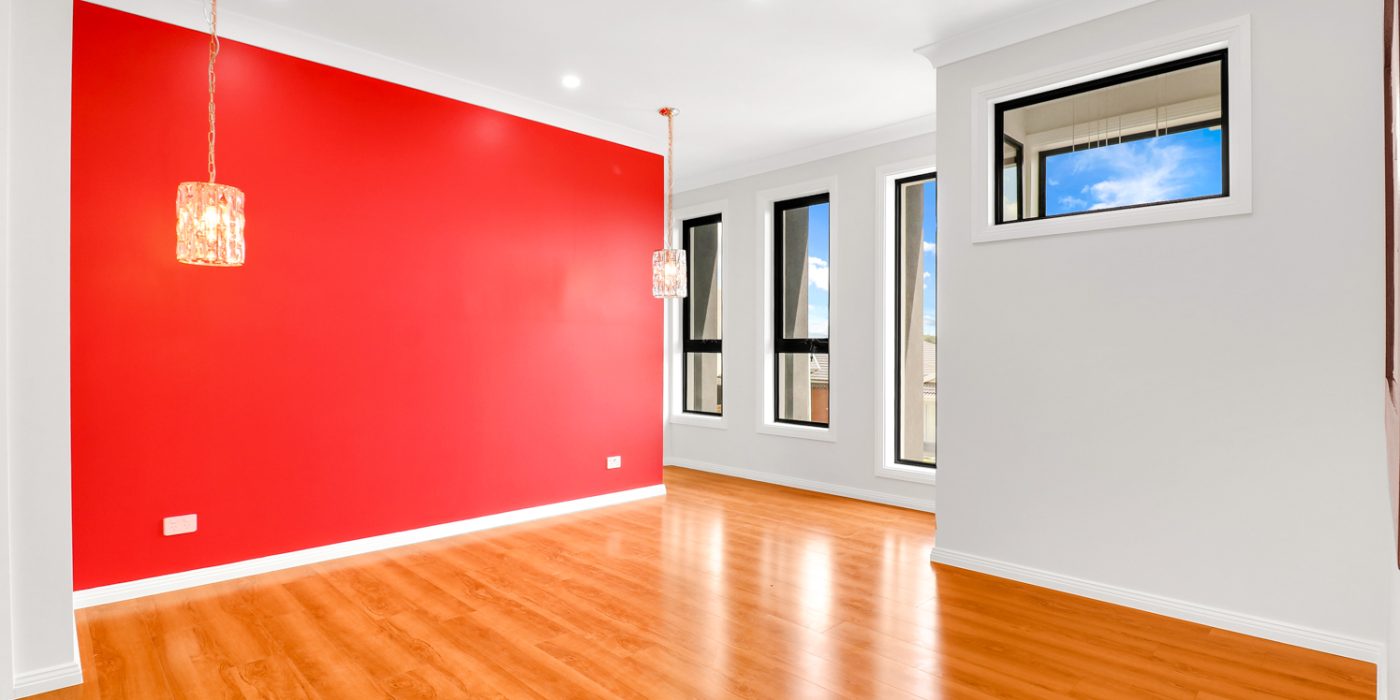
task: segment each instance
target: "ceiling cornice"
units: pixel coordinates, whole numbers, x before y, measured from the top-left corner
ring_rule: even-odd
[[[915,49],[937,68],[981,54],[1146,4],[1156,0],[1062,0],[1056,3],[1018,14],[1007,19]]]
[[[936,119],[933,113],[882,127],[818,143],[811,146],[741,163],[688,176],[678,177],[676,191],[683,192],[799,165],[913,137],[935,133]],[[930,80],[929,90],[934,89]]]
[[[364,49],[240,14],[220,11],[220,35],[253,46],[412,88],[575,132],[658,154],[665,153],[665,136],[645,132],[589,116],[539,100],[471,81]],[[191,0],[87,0],[93,3],[197,31],[207,31],[203,2]]]

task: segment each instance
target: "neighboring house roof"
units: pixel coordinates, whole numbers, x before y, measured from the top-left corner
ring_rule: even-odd
[[[924,342],[923,365],[923,396],[934,396],[936,393],[936,341],[931,341],[926,338]]]
[[[936,342],[924,339],[923,366],[923,395],[928,396],[934,395],[936,388]],[[829,384],[829,355],[821,354],[812,354],[810,358],[810,378],[813,385],[825,386]]]
[[[925,383],[934,381],[936,373],[936,341],[931,341],[925,338],[924,343],[923,366],[923,375]]]

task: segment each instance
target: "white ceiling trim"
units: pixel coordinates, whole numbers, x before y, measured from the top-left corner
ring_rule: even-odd
[[[1017,43],[1149,3],[1155,0],[1062,0],[1056,3],[1018,14],[1010,18],[981,28],[932,43],[917,49],[936,68]]]
[[[811,162],[904,139],[933,133],[936,128],[936,118],[933,113],[908,120],[767,157],[679,178],[676,187],[677,191],[684,192]]]
[[[525,96],[474,82],[326,38],[235,13],[220,12],[220,36],[283,54],[405,86],[657,154],[665,152],[664,137],[599,119]],[[203,3],[190,0],[89,0],[94,3],[196,31],[208,31]]]

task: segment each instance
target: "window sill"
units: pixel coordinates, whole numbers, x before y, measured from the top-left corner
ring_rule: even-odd
[[[765,421],[758,426],[758,432],[771,435],[797,438],[828,442],[835,442],[835,438],[832,434],[830,427],[824,428],[800,425],[779,423],[769,421]]]
[[[721,430],[727,429],[727,422],[725,416],[721,415],[717,416],[691,413],[677,412],[670,415],[669,420],[670,424]]]
[[[896,463],[883,465],[877,468],[876,473],[877,477],[893,479],[926,484],[936,484],[936,468],[930,467],[921,467]]]
[[[1137,208],[1086,213],[1079,215],[1029,220],[1003,224],[984,223],[973,231],[973,242],[978,243],[1101,230],[1247,214],[1252,213],[1252,204],[1247,194],[1234,194],[1224,197],[1156,205]]]

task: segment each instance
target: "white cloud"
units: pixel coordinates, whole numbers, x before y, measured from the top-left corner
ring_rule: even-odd
[[[818,257],[812,256],[809,259],[808,271],[810,284],[823,291],[829,291],[829,281],[830,273],[828,261]]]
[[[825,318],[813,318],[809,320],[809,328],[808,332],[810,336],[817,337],[826,337],[828,330],[828,320]]]
[[[1086,200],[1068,195],[1060,198],[1060,204],[1069,209],[1075,210],[1082,209],[1088,206],[1088,202]]]
[[[1186,164],[1189,155],[1186,148],[1179,145],[1163,146],[1149,141],[1142,148],[1104,148],[1087,150],[1075,163],[1076,170],[1091,167],[1103,167],[1114,173],[1114,177],[1087,186],[1083,192],[1092,199],[1091,209],[1111,208],[1173,199],[1189,183],[1185,181],[1195,173]]]
[[[922,245],[922,249],[924,253],[936,253],[936,244],[925,241]]]

